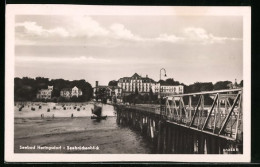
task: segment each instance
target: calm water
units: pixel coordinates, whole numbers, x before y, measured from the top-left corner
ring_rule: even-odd
[[[48,113],[43,109],[34,111],[30,111],[30,106],[22,111],[15,110],[14,143],[14,149],[16,153],[91,153],[99,153],[103,154],[110,153],[118,154],[122,153],[127,154],[143,153],[144,154],[151,153],[151,146],[140,134],[128,128],[117,126],[115,112],[112,106],[107,105],[103,106],[104,114],[110,116],[105,120],[97,121],[90,118],[91,111],[89,111],[92,105],[86,103],[85,110],[78,111],[70,110],[53,110]],[[49,117],[42,119],[38,116],[44,113],[50,115],[54,113],[61,116],[53,118]],[[71,113],[74,113],[75,117],[74,118],[70,118]],[[66,115],[68,117],[61,117],[62,115]],[[62,111],[62,114],[58,113]]]

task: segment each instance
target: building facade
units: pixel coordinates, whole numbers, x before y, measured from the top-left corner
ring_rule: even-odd
[[[82,89],[80,89],[75,86],[72,88],[65,88],[60,91],[60,96],[68,99],[72,97],[78,97],[83,95],[82,91],[80,90]]]
[[[153,85],[152,88],[153,92],[157,93],[158,95],[161,94],[161,96],[167,96],[177,94],[183,94],[184,92],[184,86],[182,85],[160,85],[160,83],[157,83]],[[161,92],[159,92],[159,91],[161,87]]]
[[[122,89],[120,87],[116,86],[108,86],[107,89],[108,96],[113,97],[114,96],[118,98],[119,97],[121,97]]]
[[[141,94],[145,94],[150,92],[150,90],[155,83],[155,81],[154,80],[150,78],[146,75],[146,77],[142,77],[136,73],[133,76],[129,77],[124,77],[119,79],[118,82],[118,87],[122,88],[122,94],[124,95],[128,95],[135,92],[136,91]]]
[[[125,96],[133,93],[137,90],[139,94],[148,94],[152,89],[152,92],[158,95],[165,96],[171,95],[174,94],[180,94],[184,93],[184,86],[182,85],[178,85],[174,86],[170,85],[162,85],[158,82],[156,82],[152,79],[148,77],[148,75],[145,76],[147,77],[142,77],[136,73],[133,76],[129,77],[124,77],[119,79],[118,82],[118,87],[122,88],[122,95]],[[160,91],[161,88],[161,93]]]
[[[37,92],[37,99],[51,99],[52,96],[53,86],[48,86],[48,89],[42,89]]]

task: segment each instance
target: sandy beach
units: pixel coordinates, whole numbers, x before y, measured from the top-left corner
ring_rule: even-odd
[[[45,117],[71,117],[72,113],[74,117],[89,117],[92,115],[91,110],[94,106],[90,103],[59,103],[61,104],[55,103],[30,103],[26,102],[28,103],[17,103],[14,109],[15,115],[14,113],[15,118],[32,118],[32,117],[36,118],[40,118],[43,113],[44,118]],[[114,109],[112,105],[104,105],[102,106],[103,110],[103,115],[111,116],[115,116],[115,114]],[[20,112],[19,110],[20,106],[24,106]],[[33,107],[36,110],[32,110]],[[49,113],[48,111],[49,108]]]

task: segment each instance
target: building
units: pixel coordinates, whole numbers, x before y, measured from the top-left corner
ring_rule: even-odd
[[[120,87],[116,86],[108,86],[107,89],[108,96],[113,97],[114,96],[118,98],[119,97],[121,97],[122,89]]]
[[[52,95],[51,97],[53,89],[53,86],[48,86],[48,89],[42,89],[37,92],[37,99],[51,99]]]
[[[135,92],[136,90],[141,94],[148,94],[151,89],[153,93],[164,96],[175,94],[180,94],[184,93],[184,86],[182,85],[178,85],[174,86],[170,85],[162,85],[158,82],[156,82],[152,79],[148,77],[148,75],[145,76],[147,77],[142,77],[136,73],[133,76],[129,77],[124,77],[119,79],[118,82],[118,87],[122,88],[122,94],[123,96],[128,95]],[[161,87],[161,92],[159,92],[160,90]]]
[[[177,94],[183,94],[184,92],[184,86],[182,85],[162,85],[159,83],[155,83],[152,87],[153,92],[154,92],[159,95],[159,91],[161,87],[161,96],[167,96]]]
[[[99,86],[98,81],[96,81],[96,85],[93,89],[93,96],[96,100],[101,99],[106,99],[114,97],[117,99],[120,99],[121,98],[122,90],[119,86],[112,86],[100,85]]]
[[[150,92],[150,90],[155,83],[156,82],[152,79],[148,77],[148,75],[145,76],[147,77],[142,77],[136,73],[133,76],[129,77],[124,77],[119,79],[118,82],[118,87],[122,88],[122,94],[124,95],[128,95],[135,92],[136,90],[141,94],[146,94]]]
[[[60,91],[60,96],[68,99],[72,97],[78,97],[83,95],[82,91],[80,90],[82,89],[80,89],[75,86],[72,88],[65,88]]]

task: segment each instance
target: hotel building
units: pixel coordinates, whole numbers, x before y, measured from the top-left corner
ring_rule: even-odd
[[[133,93],[137,90],[139,94],[148,94],[152,89],[152,92],[158,94],[159,96],[160,87],[161,89],[161,95],[164,96],[175,94],[180,94],[184,93],[184,86],[182,85],[173,86],[171,85],[161,85],[161,87],[159,82],[156,82],[152,79],[148,77],[148,75],[145,76],[147,77],[142,77],[136,73],[133,76],[129,77],[124,77],[119,79],[118,82],[118,87],[122,88],[122,96],[125,96]]]

